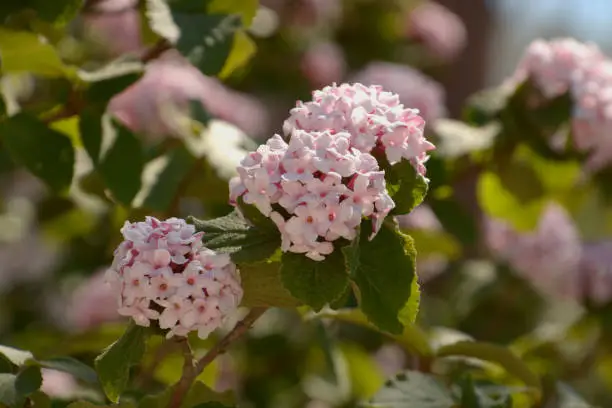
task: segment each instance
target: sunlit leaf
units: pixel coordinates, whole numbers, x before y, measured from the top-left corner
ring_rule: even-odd
[[[13,73],[28,72],[37,75],[49,77],[60,77],[65,76],[71,72],[64,64],[59,57],[55,49],[52,45],[47,43],[38,35],[34,33],[23,31],[16,31],[0,27],[0,56],[1,60],[0,71],[3,73]]]
[[[130,367],[139,363],[145,351],[146,329],[132,323],[128,328],[121,338],[104,350],[95,360],[95,366],[103,389],[110,401],[117,402],[121,394],[128,384],[130,371]]]

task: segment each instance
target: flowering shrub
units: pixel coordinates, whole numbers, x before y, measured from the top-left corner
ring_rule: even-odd
[[[467,45],[465,28],[458,16],[434,2],[295,0],[236,1],[122,0],[23,2],[0,1],[0,244],[0,376],[0,407],[232,408],[236,407],[331,408],[359,407],[472,408],[588,407],[574,389],[595,406],[612,407],[609,376],[612,301],[611,236],[612,170],[608,111],[611,62],[597,46],[570,39],[535,40],[506,82],[468,98],[461,118],[447,118],[442,76],[463,69],[450,63]]]

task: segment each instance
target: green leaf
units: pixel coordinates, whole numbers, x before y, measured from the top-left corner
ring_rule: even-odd
[[[98,382],[98,378],[94,369],[76,359],[66,356],[61,357],[56,357],[38,361],[38,364],[42,367],[56,370],[66,372],[72,375],[76,378],[89,383],[94,384]]]
[[[95,365],[102,387],[109,400],[116,403],[121,393],[128,386],[130,367],[138,364],[145,352],[145,342],[147,335],[146,329],[131,323],[122,337],[107,348],[96,358]]]
[[[0,56],[1,62],[0,71],[5,74],[10,73],[21,73],[26,72],[47,77],[63,77],[71,72],[64,64],[59,57],[54,47],[50,44],[43,41],[40,36],[34,33],[22,31],[16,31],[0,27]]]
[[[62,133],[53,130],[37,119],[24,113],[20,113],[0,123],[0,137],[4,145],[9,151],[15,161],[24,166],[53,189],[59,191],[67,189],[71,184],[75,159],[74,149],[69,138]]]
[[[538,376],[532,372],[530,368],[512,351],[505,347],[490,343],[467,341],[462,341],[454,344],[441,347],[436,353],[437,357],[458,356],[462,356],[476,358],[486,361],[495,363],[503,367],[508,373],[513,375],[525,383],[525,385],[532,388],[541,396],[541,382]]]
[[[387,382],[381,391],[379,391],[366,406],[373,408],[408,408],[452,408],[456,406],[449,390],[445,388],[443,384],[434,377],[413,371],[408,371],[399,374],[393,379]]]
[[[0,403],[4,404],[9,407],[17,407],[21,404],[23,404],[23,399],[18,393],[16,387],[16,382],[17,376],[13,374],[0,373]]]
[[[21,366],[25,364],[29,361],[33,360],[33,356],[31,352],[18,349],[6,346],[0,345],[0,354],[1,354],[12,363],[17,366]]]
[[[99,165],[100,157],[100,153],[102,145],[103,135],[101,122],[103,114],[102,115],[102,110],[96,107],[86,107],[81,113],[79,123],[79,128],[80,138],[85,149],[85,150],[95,166]]]
[[[351,279],[357,286],[359,303],[361,308],[371,322],[382,330],[395,334],[401,333],[403,329],[399,314],[411,297],[413,280],[416,272],[415,264],[416,258],[416,253],[411,239],[394,228],[384,224],[374,239],[370,241],[369,236],[372,230],[372,222],[366,219],[361,226],[360,236],[349,246],[343,248],[344,255]]]
[[[223,69],[232,49],[234,35],[241,26],[239,16],[220,14],[216,15],[192,14],[177,12],[173,12],[173,18],[175,22],[181,29],[181,34],[175,47],[206,75],[212,76],[220,73]]]
[[[216,393],[200,381],[196,381],[192,386],[188,392],[183,403],[182,408],[188,408],[197,406],[197,404],[212,403],[218,403],[223,405],[221,406],[233,407],[235,403],[234,400],[234,396],[232,392]]]
[[[208,402],[200,404],[199,404],[193,407],[196,408],[231,408],[230,406],[217,402]]]
[[[206,10],[211,14],[240,14],[242,17],[243,24],[246,28],[250,25],[257,12],[259,4],[259,0],[208,0],[208,2]]]
[[[239,212],[235,211],[228,215],[217,219],[201,221],[190,216],[189,221],[196,226],[196,230],[205,233],[202,239],[205,247],[230,254],[234,262],[239,264],[257,262],[265,260],[272,256],[280,246],[280,234],[274,223],[269,219],[265,226],[261,225],[254,227],[248,224]]]
[[[22,396],[27,396],[35,392],[41,387],[42,383],[42,377],[40,368],[37,366],[27,366],[21,371],[17,375],[15,382],[15,388],[18,394]]]
[[[411,291],[409,299],[400,311],[398,316],[401,323],[405,326],[415,323],[418,315],[420,304],[420,286],[418,282],[418,277],[415,273],[412,280]],[[413,244],[410,239],[407,242],[409,246],[412,246]]]
[[[537,182],[533,173],[518,171],[514,173],[508,172],[503,175],[490,171],[481,173],[477,186],[477,193],[478,201],[485,213],[489,216],[507,221],[518,231],[530,231],[536,228],[542,212],[547,201],[545,198],[536,198],[542,194],[538,187],[531,188],[530,183],[537,187]]]
[[[97,71],[91,72],[79,71],[79,77],[89,85],[86,91],[86,98],[89,104],[96,105],[96,108],[104,110],[108,101],[140,79],[143,71],[143,65],[139,63],[119,63],[115,62]]]
[[[256,52],[256,46],[254,41],[242,30],[236,31],[230,53],[221,71],[218,76],[222,79],[229,77],[233,72],[245,65]]]
[[[240,265],[241,284],[244,290],[244,295],[241,304],[246,307],[286,307],[290,308],[299,306],[301,302],[294,298],[285,288],[281,281],[280,272],[281,264],[277,262],[259,262],[261,263]]]
[[[167,210],[172,204],[181,187],[182,182],[196,163],[194,156],[183,146],[173,150],[164,156],[166,163],[163,169],[157,176],[155,181],[144,200],[142,206],[152,210],[162,212]]]
[[[130,206],[131,202],[139,191],[141,186],[141,175],[144,168],[144,155],[142,147],[139,141],[131,131],[116,121],[112,121],[112,125],[103,127],[103,139],[113,140],[112,145],[106,152],[102,152],[102,157],[97,168],[111,193],[116,200],[126,206]]]
[[[65,408],[135,408],[134,404],[131,402],[122,402],[117,404],[109,405],[105,405],[101,406],[87,401],[78,401],[70,404]]]
[[[52,403],[50,398],[45,394],[41,391],[36,392],[27,398],[31,401],[33,407],[36,408],[52,408]]]
[[[450,197],[442,199],[435,199],[428,201],[428,203],[443,226],[445,231],[447,231],[458,239],[464,245],[474,245],[479,239],[479,228],[476,221],[473,216],[462,207],[455,199]],[[417,241],[416,246],[418,250],[419,242]],[[418,240],[418,235],[416,239]]]
[[[403,160],[394,165],[386,172],[387,178],[387,187],[390,195],[393,199],[395,203],[395,208],[391,211],[391,215],[407,214],[424,200],[428,190],[428,182],[422,175],[418,174],[408,160]]]
[[[311,318],[329,318],[369,328],[373,330],[378,331],[393,339],[409,352],[417,355],[427,357],[433,355],[433,351],[431,347],[426,333],[414,324],[408,324],[404,327],[404,331],[399,335],[393,335],[387,332],[382,332],[376,326],[369,322],[366,316],[358,309],[341,309],[334,311],[326,311],[312,315]]]
[[[316,311],[342,296],[349,283],[342,253],[336,249],[322,261],[315,261],[301,254],[287,252],[282,255],[280,272],[283,285],[292,295]]]

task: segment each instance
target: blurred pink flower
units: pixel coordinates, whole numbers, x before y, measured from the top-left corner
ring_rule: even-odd
[[[66,312],[68,323],[72,328],[79,330],[86,330],[107,322],[116,321],[123,318],[117,313],[118,303],[117,297],[105,280],[105,269],[97,272],[79,285],[74,291],[70,297]]]
[[[596,304],[600,305],[608,303],[612,300],[612,241],[605,241],[583,246],[583,253],[581,263],[581,275],[586,285],[583,285],[584,295],[590,298]]]
[[[406,32],[407,36],[420,41],[432,54],[445,61],[451,60],[457,56],[465,47],[467,43],[467,33],[466,28],[462,20],[454,13],[438,3],[427,1],[411,11],[408,17]]]
[[[409,214],[401,215],[396,217],[401,227],[404,228],[435,231],[441,231],[443,228],[432,209],[423,203],[412,210]]]
[[[69,399],[75,395],[78,390],[77,382],[73,376],[65,372],[44,368],[41,370],[42,376],[42,382],[41,391],[53,398],[64,399]]]
[[[490,219],[485,222],[485,239],[488,247],[495,257],[507,262],[516,272],[544,294],[563,298],[576,299],[580,297],[579,266],[581,258],[581,245],[578,232],[571,218],[563,208],[555,203],[550,203],[543,213],[535,231],[527,233],[519,233],[502,221]]]
[[[108,13],[121,11],[132,8],[136,8],[138,4],[138,0],[92,0],[94,10]]]
[[[346,70],[346,62],[342,48],[338,44],[331,42],[319,42],[307,49],[302,58],[301,67],[302,71],[310,82],[312,86],[316,88],[342,81],[344,75]]]
[[[81,17],[84,30],[85,39],[94,43],[96,47],[100,47],[105,54],[110,58],[114,58],[127,53],[137,52],[142,49],[141,26],[141,21],[139,12],[135,7],[138,1],[128,0],[108,0],[97,2],[94,6],[91,11],[85,12]]]
[[[402,371],[406,362],[406,354],[400,346],[393,344],[386,344],[376,351],[373,358],[383,373],[385,377],[390,377],[395,375],[399,372]]]
[[[368,85],[381,85],[385,90],[397,93],[399,95],[401,103],[407,107],[419,109],[421,115],[426,121],[430,121],[446,116],[445,99],[445,92],[440,84],[424,75],[420,72],[408,66],[404,65],[386,62],[372,62],[362,70],[355,74],[351,80],[353,82],[358,82]]]
[[[228,89],[217,80],[206,76],[174,51],[166,53],[160,58],[148,64],[144,75],[140,80],[113,98],[109,104],[109,111],[133,131],[145,134],[149,139],[158,140],[166,136],[180,136],[183,124],[180,114],[189,114],[190,101],[199,101],[210,114],[235,125],[250,135],[262,134],[267,128],[267,113],[264,107],[252,97]]]

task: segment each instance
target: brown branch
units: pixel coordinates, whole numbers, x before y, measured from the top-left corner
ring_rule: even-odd
[[[226,352],[227,348],[234,342],[245,334],[258,318],[266,312],[267,308],[253,308],[244,319],[237,323],[233,330],[211,348],[194,366],[192,359],[190,364],[187,363],[187,356],[182,376],[176,385],[168,408],[180,408],[184,398],[192,384],[200,373],[220,355]]]
[[[172,48],[172,44],[170,44],[166,39],[162,39],[143,53],[140,58],[141,63],[146,63],[157,58],[162,54]]]

